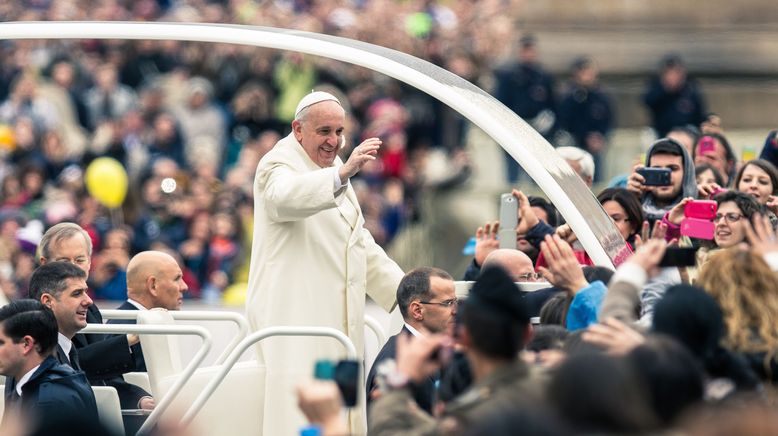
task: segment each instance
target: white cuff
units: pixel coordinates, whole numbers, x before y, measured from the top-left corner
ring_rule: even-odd
[[[637,288],[642,289],[648,278],[647,273],[643,268],[636,264],[628,261],[619,266],[611,279],[611,283],[624,282],[631,284]]]
[[[333,192],[336,192],[345,186],[349,184],[349,179],[347,179],[346,183],[341,183],[341,181],[340,177],[338,173],[338,169],[337,167],[333,167],[334,171],[333,172]]]
[[[763,255],[763,258],[770,268],[774,272],[778,271],[778,252],[768,252]]]

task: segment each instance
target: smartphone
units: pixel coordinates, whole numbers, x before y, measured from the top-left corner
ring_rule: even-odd
[[[359,362],[355,360],[341,360],[335,366],[333,378],[337,385],[343,398],[344,404],[348,407],[352,407],[356,406],[357,402],[358,389],[361,385],[359,371],[360,373]]]
[[[696,265],[696,249],[692,247],[668,247],[666,250],[664,255],[660,261],[659,266],[662,267],[687,267]]]
[[[699,239],[712,240],[714,239],[715,225],[712,221],[704,219],[694,218],[684,218],[681,222],[680,231],[681,235]]]
[[[684,206],[684,216],[687,218],[695,218],[711,220],[715,217],[717,210],[717,203],[713,200],[694,200],[687,202]]]
[[[671,170],[667,168],[645,167],[637,170],[638,173],[643,176],[645,180],[643,184],[646,186],[666,186],[671,185]]]
[[[715,141],[713,137],[705,136],[699,140],[698,145],[698,154],[704,154],[710,152],[715,152]]]
[[[500,203],[500,213],[499,217],[500,227],[498,234],[499,245],[501,248],[517,249],[516,233],[516,229],[518,225],[518,201],[511,193],[502,193]]]

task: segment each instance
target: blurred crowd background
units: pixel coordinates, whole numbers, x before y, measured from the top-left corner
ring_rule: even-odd
[[[467,260],[445,243],[461,247],[474,225],[494,213],[470,203],[476,211],[427,201],[431,194],[469,200],[474,189],[501,190],[510,182],[531,183],[505,169],[506,163],[463,118],[434,99],[406,85],[360,67],[298,53],[232,45],[170,41],[22,40],[0,42],[0,288],[10,297],[26,295],[26,284],[35,265],[35,248],[46,227],[71,220],[89,231],[95,246],[89,287],[97,299],[120,300],[126,298],[124,269],[132,254],[149,249],[165,250],[177,257],[184,268],[190,297],[216,301],[224,294],[245,288],[252,233],[253,177],[257,162],[290,127],[296,102],[313,88],[335,92],[347,106],[349,135],[344,154],[366,137],[379,136],[385,141],[380,159],[365,169],[354,182],[369,230],[391,253],[400,239],[418,255],[422,245],[441,244],[446,255],[405,264],[436,264],[454,272]],[[592,151],[601,169],[596,182],[615,174],[605,162],[618,161],[619,174],[630,169],[618,151],[619,128],[650,124],[636,93],[659,67],[663,55],[675,50],[658,39],[651,56],[620,63],[634,67],[616,68],[603,42],[619,43],[605,34],[593,32],[590,52],[585,41],[568,44],[581,19],[596,24],[593,14],[572,18],[580,8],[597,7],[598,1],[585,2],[560,15],[561,32],[543,26],[561,2],[550,2],[547,8],[516,0],[443,1],[421,0],[285,0],[265,1],[243,0],[33,0],[0,3],[0,21],[172,21],[260,25],[332,34],[388,47],[425,59],[460,76],[499,97],[502,73],[523,64],[522,50],[535,49],[533,64],[549,79],[551,123],[547,137],[555,145],[573,145]],[[121,207],[112,209],[87,189],[85,173],[98,157],[109,157],[120,162],[129,182]],[[574,117],[562,110],[580,99],[581,87],[602,93],[609,115],[593,145],[575,132]],[[683,50],[693,74],[712,54]],[[629,136],[628,162],[653,133]],[[521,114],[538,128],[549,122],[540,109]],[[615,7],[599,19],[614,28],[624,10]],[[725,9],[691,24],[703,28],[733,9]],[[453,225],[450,214],[480,212],[460,225]],[[728,21],[746,23],[769,19],[769,13],[759,18],[732,15]],[[610,91],[599,84],[598,65],[611,72],[603,81],[616,87]],[[709,111],[739,111],[719,104],[715,94]],[[550,53],[549,71],[541,69],[544,53]],[[499,174],[497,184],[477,182]],[[769,2],[755,1],[758,10],[768,10]],[[721,50],[737,50],[737,44],[721,44]],[[582,67],[590,68],[589,77],[578,77]],[[667,19],[677,35],[678,19]],[[699,13],[682,6],[680,15]],[[413,227],[427,222],[426,232]],[[492,202],[494,192],[482,192]],[[759,134],[763,140],[769,124]]]

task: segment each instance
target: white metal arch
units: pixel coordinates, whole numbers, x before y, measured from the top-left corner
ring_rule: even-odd
[[[242,44],[308,53],[365,67],[410,84],[445,103],[479,127],[504,148],[524,169],[545,193],[565,218],[594,262],[599,265],[608,266],[618,265],[628,251],[624,240],[593,194],[546,140],[518,116],[487,93],[461,78],[424,60],[387,48],[349,39],[307,32],[266,27],[214,24],[114,22],[11,22],[0,24],[0,39],[134,39],[175,40]]]

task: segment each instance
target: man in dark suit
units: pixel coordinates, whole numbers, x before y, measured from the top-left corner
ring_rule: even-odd
[[[102,334],[76,334],[73,338],[73,342],[78,349],[81,367],[89,378],[110,378],[119,377],[125,373],[135,371],[135,361],[132,356],[130,346],[139,343],[137,335],[110,336]],[[68,261],[83,270],[88,278],[91,264],[92,246],[91,239],[86,231],[77,224],[65,222],[57,224],[46,231],[42,238],[38,248],[39,261],[41,265],[54,261]],[[87,309],[86,317],[87,323],[102,324],[103,320],[99,310],[96,306],[90,303]]]
[[[183,293],[188,291],[188,287],[184,281],[182,270],[174,258],[168,254],[160,251],[146,251],[137,254],[130,261],[127,267],[127,279],[128,299],[117,309],[124,310],[146,310],[154,308],[163,308],[169,310],[179,310],[183,303]],[[136,371],[147,371],[140,344],[134,344],[132,348],[132,353],[135,360]],[[135,324],[135,320],[110,320],[108,324]]]
[[[7,424],[9,419],[17,418],[21,422],[37,423],[55,414],[72,414],[82,416],[97,422],[98,416],[94,394],[84,374],[58,362],[51,354],[53,349],[57,346],[58,324],[51,310],[36,300],[16,300],[0,309],[0,374],[7,376],[5,387],[5,407],[3,422]]]
[[[29,297],[39,301],[54,312],[58,328],[58,346],[55,357],[63,364],[69,365],[78,371],[83,370],[80,359],[77,345],[73,339],[77,332],[86,327],[88,307],[93,303],[87,293],[86,276],[84,271],[72,263],[63,261],[52,261],[42,265],[34,271],[30,279],[29,290]],[[123,409],[154,408],[154,399],[141,388],[125,382],[120,376],[107,378],[93,377],[86,373],[91,385],[110,386],[116,389]]]
[[[556,130],[556,111],[554,91],[554,81],[552,77],[540,64],[536,41],[534,35],[523,35],[519,41],[518,61],[501,67],[494,71],[495,84],[494,97],[531,125],[536,130],[547,139],[551,140]],[[516,183],[520,178],[522,171],[518,164],[511,156],[506,153],[507,171],[509,183]]]
[[[457,305],[454,282],[452,277],[446,272],[440,269],[428,267],[423,267],[412,270],[404,276],[399,285],[397,292],[397,301],[405,323],[400,333],[390,338],[378,354],[369,373],[366,386],[368,406],[371,402],[371,394],[377,387],[375,378],[378,367],[389,360],[395,358],[397,336],[402,335],[422,336],[431,333],[445,333],[453,328]],[[413,395],[418,405],[427,412],[432,413],[435,398],[436,384],[436,377],[429,377],[422,383],[412,386]]]

